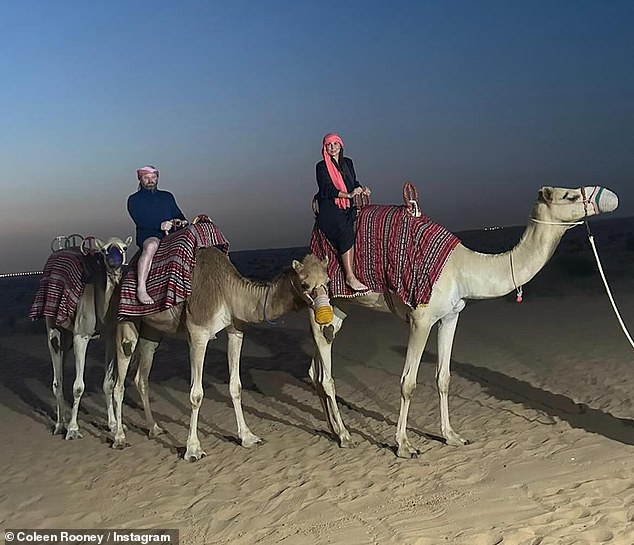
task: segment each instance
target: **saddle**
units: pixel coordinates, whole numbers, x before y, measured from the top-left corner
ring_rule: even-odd
[[[156,303],[146,306],[139,302],[136,297],[137,271],[136,265],[140,251],[133,257],[122,280],[119,310],[119,319],[151,314],[169,309],[187,299],[191,293],[191,277],[196,261],[197,249],[213,246],[228,254],[229,243],[220,229],[205,215],[200,214],[188,225],[163,238],[153,258],[147,281],[147,291]]]
[[[379,293],[391,292],[397,295],[407,305],[412,308],[429,302],[432,288],[453,249],[458,245],[459,239],[443,227],[434,222],[419,209],[417,189],[408,181],[403,188],[403,205],[367,205],[358,212],[355,239],[355,271],[358,278],[374,292]],[[311,252],[321,259],[329,258],[328,273],[331,281],[329,285],[331,296],[347,298],[362,296],[365,292],[354,292],[346,283],[339,255],[323,233],[315,226],[312,233],[310,245]]]

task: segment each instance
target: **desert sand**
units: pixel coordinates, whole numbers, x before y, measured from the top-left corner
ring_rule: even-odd
[[[358,445],[352,449],[340,449],[330,434],[307,374],[313,350],[305,314],[290,314],[275,324],[250,327],[245,337],[242,362],[243,403],[249,427],[266,442],[249,450],[237,445],[235,419],[229,395],[224,334],[208,346],[205,371],[205,396],[199,421],[201,442],[208,455],[195,464],[182,460],[189,422],[189,372],[185,342],[166,338],[157,353],[151,380],[153,408],[167,434],[148,440],[140,400],[130,379],[123,411],[131,446],[123,451],[112,450],[101,389],[103,346],[94,340],[88,348],[87,385],[80,414],[81,440],[69,441],[51,434],[56,404],[51,389],[52,371],[42,322],[30,323],[26,318],[38,278],[1,279],[0,378],[0,522],[4,528],[179,528],[181,544],[254,544],[535,545],[634,544],[634,350],[622,333],[601,283],[582,226],[567,234],[551,262],[524,290],[524,303],[516,304],[514,294],[496,300],[473,302],[462,312],[454,346],[449,400],[453,427],[473,443],[463,447],[446,446],[439,438],[439,413],[434,374],[436,350],[433,335],[424,354],[409,418],[409,435],[422,452],[415,460],[398,459],[394,453],[400,378],[406,347],[406,326],[395,317],[353,307],[333,347],[334,373],[342,416]],[[634,329],[634,219],[612,219],[592,223],[604,267],[624,322]],[[304,249],[232,253],[244,275],[265,279]],[[518,240],[521,229],[458,233],[467,247],[486,251],[506,251]],[[74,368],[65,369],[66,399],[70,399]]]

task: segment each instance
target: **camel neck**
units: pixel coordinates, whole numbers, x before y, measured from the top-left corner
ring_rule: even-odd
[[[236,318],[242,321],[250,323],[255,323],[269,321],[274,321],[286,313],[297,308],[296,297],[291,284],[290,273],[285,273],[277,279],[269,283],[263,284],[255,283],[248,281],[248,288],[251,293],[251,297],[245,299],[243,304],[236,305],[233,310]]]
[[[530,221],[517,245],[509,251],[498,254],[484,254],[463,248],[458,254],[461,260],[460,269],[466,298],[476,299],[495,298],[511,292],[519,286],[527,283],[536,275],[551,258],[565,232],[570,226],[538,223]]]

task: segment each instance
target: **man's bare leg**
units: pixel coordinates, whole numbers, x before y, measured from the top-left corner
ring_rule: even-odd
[[[346,280],[346,284],[356,291],[362,291],[370,289],[360,281],[359,281],[355,274],[354,269],[354,246],[342,254],[342,260],[345,273]]]
[[[144,304],[153,304],[154,301],[147,292],[146,283],[148,275],[150,270],[153,257],[159,245],[159,239],[155,237],[150,237],[144,241],[143,246],[142,253],[138,260],[137,275],[137,299]]]

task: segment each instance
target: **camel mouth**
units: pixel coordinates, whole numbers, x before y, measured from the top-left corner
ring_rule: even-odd
[[[608,189],[603,188],[597,195],[596,202],[600,212],[605,213],[615,211],[619,204],[618,196],[615,193]]]

